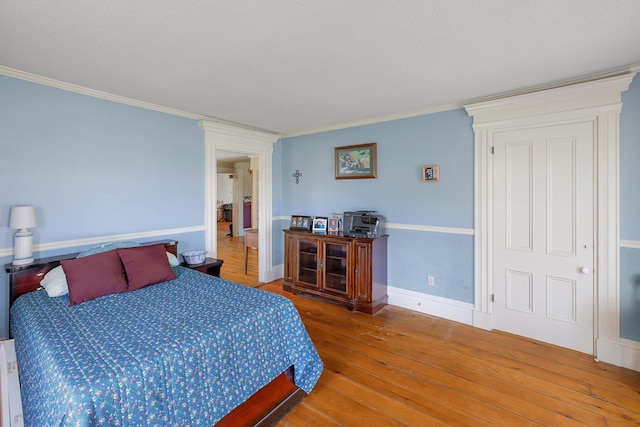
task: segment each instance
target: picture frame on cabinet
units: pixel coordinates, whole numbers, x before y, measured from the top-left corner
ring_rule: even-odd
[[[305,231],[309,231],[311,227],[311,216],[291,215],[290,228],[292,230]]]
[[[331,216],[331,218],[333,218],[337,219],[337,230],[335,231],[343,231],[343,219],[344,215],[342,212],[336,213],[338,212],[333,212]]]
[[[353,179],[376,178],[377,174],[377,143],[372,143],[347,146],[335,147],[334,152],[334,159],[335,179]]]
[[[339,231],[339,222],[338,218],[333,217],[329,218],[328,217],[327,232],[332,233],[338,233]]]
[[[324,217],[316,217],[313,221],[313,225],[312,230],[314,233],[318,233],[323,234],[327,232],[327,226],[328,218]]]

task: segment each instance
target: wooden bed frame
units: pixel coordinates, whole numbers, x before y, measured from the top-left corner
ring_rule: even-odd
[[[293,365],[220,420],[216,425],[224,427],[251,426],[270,426],[274,425],[297,404],[306,397],[306,393],[294,384],[294,369]],[[36,290],[40,288],[40,282],[46,273],[60,265],[60,261],[75,258],[77,253],[34,260],[32,264],[7,268],[9,275],[9,281],[7,289],[10,305],[22,294]],[[164,243],[167,251],[177,256],[177,241],[173,240],[150,242],[146,244]]]

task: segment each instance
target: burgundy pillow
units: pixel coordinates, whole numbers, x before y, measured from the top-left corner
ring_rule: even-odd
[[[70,301],[70,305],[74,305],[106,295],[123,292],[127,291],[127,282],[123,272],[123,266],[119,256],[115,250],[96,254],[80,258],[60,261],[67,279]]]
[[[169,264],[164,244],[157,244],[153,245],[130,248],[116,249],[120,257],[124,266],[128,283],[128,290],[131,291],[142,288],[146,286],[174,279],[177,277]]]

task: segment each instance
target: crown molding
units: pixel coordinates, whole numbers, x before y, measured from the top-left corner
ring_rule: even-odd
[[[543,91],[607,78],[627,74],[634,75],[640,71],[640,64],[636,64],[602,73],[594,74],[580,78],[562,81],[550,84],[537,86],[517,91],[508,92],[485,97],[471,99],[461,102],[406,112],[353,121],[296,132],[284,133],[273,132],[236,123],[145,102],[88,88],[25,72],[0,65],[0,74],[90,96],[178,116],[202,121],[211,124],[215,123],[265,134],[276,135],[280,138],[288,138],[325,132],[420,116],[462,108],[475,104]]]
[[[288,138],[354,127],[407,118],[447,111],[470,106],[476,104],[492,101],[499,101],[503,99],[523,95],[585,83],[617,76],[628,75],[632,77],[640,71],[640,64],[608,71],[603,73],[593,74],[579,78],[564,80],[549,84],[536,86],[521,90],[506,92],[494,95],[483,97],[470,99],[465,101],[408,112],[389,115],[349,122],[297,132],[288,133],[282,134],[282,138]]]
[[[464,107],[462,102],[440,106],[422,109],[409,112],[388,115],[337,124],[298,132],[286,133],[281,135],[282,138],[288,138],[313,134],[355,127],[408,118],[452,110]]]
[[[0,74],[60,89],[94,97],[138,107],[197,120],[205,118],[204,116],[199,115],[175,109],[137,100],[73,84],[37,75],[3,66],[0,66]]]
[[[146,109],[195,120],[205,120],[210,123],[217,123],[221,125],[246,129],[253,130],[257,132],[268,132],[263,130],[236,123],[172,108],[138,100],[101,91],[41,76],[0,65],[0,74],[19,79],[93,97]]]

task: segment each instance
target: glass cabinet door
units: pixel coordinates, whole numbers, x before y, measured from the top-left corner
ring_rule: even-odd
[[[297,277],[297,282],[301,284],[310,286],[315,288],[319,288],[318,283],[318,241],[312,241],[298,240],[298,254]]]
[[[348,253],[349,243],[335,242],[330,242],[326,241],[324,245],[324,257],[325,261],[324,268],[324,283],[323,290],[327,291],[331,291],[340,295],[349,295],[348,282]]]

